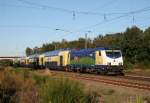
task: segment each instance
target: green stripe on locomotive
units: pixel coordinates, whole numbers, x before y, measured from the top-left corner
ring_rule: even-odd
[[[73,59],[70,61],[70,64],[81,64],[94,65],[95,63],[95,59],[91,57],[77,57]]]

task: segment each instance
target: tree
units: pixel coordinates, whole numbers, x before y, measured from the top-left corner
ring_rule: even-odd
[[[128,61],[132,63],[134,63],[138,62],[137,59],[142,49],[142,44],[141,46],[142,40],[142,36],[143,32],[138,28],[135,26],[131,27],[133,28],[127,28],[125,32],[123,34],[122,46],[122,50],[124,55],[127,60]]]
[[[141,55],[140,56],[140,60],[145,60],[150,61],[150,27],[146,29],[143,35],[143,43],[142,41],[143,46],[142,50],[143,50]]]
[[[33,54],[37,54],[40,53],[40,47],[39,49],[36,45],[36,47],[34,47],[32,51],[33,51]]]
[[[123,34],[121,33],[116,33],[114,34],[106,34],[105,36],[99,35],[98,37],[94,38],[93,45],[95,45],[95,47],[115,47],[113,48],[117,47],[117,48],[121,46],[121,43]]]
[[[33,54],[33,50],[31,48],[27,47],[26,50],[26,55],[28,56],[32,54]]]

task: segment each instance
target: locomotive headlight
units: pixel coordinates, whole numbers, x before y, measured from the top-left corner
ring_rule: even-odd
[[[120,61],[119,65],[123,65],[122,61],[121,63]]]

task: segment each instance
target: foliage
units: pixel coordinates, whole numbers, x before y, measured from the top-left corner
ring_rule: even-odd
[[[48,79],[48,76],[41,76],[34,74],[32,74],[33,78],[38,86],[40,87],[44,85],[42,84],[45,84]]]
[[[123,67],[127,70],[129,70],[133,68],[133,64],[126,59],[124,59],[124,63]]]
[[[82,94],[81,90],[79,86],[73,82],[68,81],[64,80],[54,80],[50,79],[50,80],[47,84],[47,86],[42,86],[43,88],[41,92],[41,94],[43,97],[43,102],[46,103],[50,103],[48,102],[55,103],[77,103],[77,102],[79,103],[80,98],[79,98]]]
[[[63,79],[50,78],[46,84],[46,86],[41,86],[42,88],[40,93],[41,93],[42,98],[41,102],[44,103],[98,103],[97,95],[91,93],[87,94],[84,93],[83,88],[80,84],[74,81],[72,81],[67,79],[61,78]]]
[[[0,103],[99,103],[99,98],[97,94],[92,92],[85,92],[83,87],[84,86],[79,83],[73,80],[71,80],[64,78],[59,78],[51,77],[43,75],[38,74],[30,71],[26,69],[26,70],[21,69],[17,68],[16,70],[12,69],[13,70],[8,70],[6,69],[2,71],[0,71]]]
[[[32,54],[33,54],[33,50],[31,48],[27,47],[26,50],[26,55],[28,56]]]
[[[150,96],[149,98],[148,96],[144,98],[144,102],[145,101],[148,103],[150,103]]]
[[[13,62],[10,60],[0,60],[0,69],[4,69],[4,67],[11,66],[13,65]]]
[[[141,50],[140,49],[142,45],[139,44],[142,43],[142,37],[141,39],[142,35],[142,32],[139,28],[135,27],[131,27],[133,28],[127,28],[126,32],[125,30],[123,37],[124,35],[122,42],[122,46],[123,54],[124,54],[126,59],[132,63],[136,63],[138,59],[137,60],[139,53],[140,55]]]
[[[6,70],[4,71],[0,71],[0,103],[38,103],[38,99],[37,90],[36,86],[33,80],[29,78],[24,78],[24,76],[16,73],[12,71]]]

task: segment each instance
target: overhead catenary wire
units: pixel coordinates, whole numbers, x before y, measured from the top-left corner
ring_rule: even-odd
[[[28,1],[24,0],[17,0],[23,3],[37,7],[42,8],[43,8],[47,9],[45,8],[57,10],[69,13],[72,13],[72,10],[70,10],[62,8],[55,7],[47,5],[40,4]]]
[[[133,13],[136,14],[148,11],[150,10],[150,6],[147,7],[133,11],[127,12],[123,15],[115,17],[106,21],[107,20],[102,20],[101,22],[88,26],[82,28],[75,31],[70,32],[73,34],[74,34],[86,29],[90,29],[95,27],[106,23],[112,21],[122,18],[128,16],[132,16]],[[66,33],[66,34],[61,37],[63,37],[67,35],[69,33]]]
[[[76,31],[80,31],[84,29],[96,27],[97,26],[105,23],[108,22],[119,19],[123,17],[130,16],[130,15],[140,13],[145,12],[150,10],[150,6],[148,7],[147,7],[137,10],[124,13],[123,12],[124,15],[119,16],[109,19],[106,21],[102,20],[101,22],[95,24],[82,28]],[[0,27],[29,27],[33,28],[31,27],[36,28],[36,27],[39,28],[51,28],[47,26],[42,26],[28,25],[0,25]],[[73,31],[72,33],[74,33]]]
[[[78,14],[93,15],[97,15],[104,16],[105,20],[107,17],[105,16],[112,15],[120,15],[132,13],[133,14],[137,12],[140,12],[144,10],[142,9],[140,11],[136,11],[124,12],[117,12],[103,13],[96,12],[82,11],[71,10],[57,7],[50,6],[48,5],[40,4],[33,2],[32,2],[25,0],[16,0],[26,4],[30,5],[31,6],[19,5],[12,5],[0,4],[1,6],[5,6],[18,7],[32,8],[37,9],[51,9],[58,10],[64,12],[70,13],[74,15],[72,16],[75,16],[77,12]],[[115,2],[114,0],[111,1],[107,3],[109,4],[109,3],[114,1]],[[146,8],[143,9],[147,9],[148,8]]]
[[[104,16],[104,14],[106,15],[120,15],[125,13],[121,13],[121,12],[119,13],[119,12],[111,12],[111,13],[88,12],[88,11],[83,11],[83,12],[80,11],[80,12],[79,11],[75,11],[75,10],[70,10],[70,12],[67,12],[67,13],[72,13],[72,14],[78,13],[78,14],[83,14],[83,15],[98,15],[98,16]],[[26,5],[12,5],[12,4],[0,4],[0,7],[16,7],[16,8],[28,8],[28,9],[38,9],[38,10],[44,10],[48,8],[44,8],[44,7],[37,7],[37,6],[32,6],[30,5],[30,6],[26,6]],[[64,11],[61,11],[61,12],[64,12]],[[56,9],[55,9],[56,10]],[[59,11],[60,11],[60,10]]]
[[[63,12],[70,13],[74,15],[77,14],[88,15],[92,15],[105,16],[105,17],[111,15],[120,15],[129,13],[127,12],[107,12],[109,13],[102,12],[104,13],[100,12],[102,13],[98,12],[94,12],[84,11],[71,10],[57,7],[55,7],[47,5],[40,4],[28,1],[24,0],[17,0],[19,1],[26,4],[30,5],[31,6],[19,5],[14,5],[4,4],[0,4],[2,6],[18,7],[31,8],[36,9],[40,9],[44,10],[47,9],[51,9]]]
[[[118,12],[104,13],[97,12],[83,11],[73,10],[61,8],[60,7],[56,7],[47,5],[37,3],[28,1],[26,0],[17,0],[25,4],[27,4],[31,6],[37,7],[43,9],[49,9],[56,10],[62,12],[71,13],[72,14],[73,12],[73,16],[75,14],[90,15],[93,15],[104,16],[104,14],[107,15],[116,15],[127,14],[125,13]]]
[[[101,22],[88,26],[82,28],[74,32],[73,33],[83,30],[90,28],[94,28],[95,27],[106,23],[112,21],[122,18],[127,16],[131,16],[132,14],[136,14],[148,11],[150,10],[150,6],[143,8],[138,10],[127,12],[123,15],[112,18],[107,20],[108,21],[102,20]]]
[[[95,27],[106,23],[111,21],[119,19],[124,17],[133,15],[134,14],[145,12],[150,10],[150,6],[148,7],[146,7],[138,10],[126,12],[118,13],[108,13],[111,14],[124,14],[120,16],[118,16],[110,19],[106,18],[108,17],[106,16],[103,18],[105,19],[100,22],[92,25],[90,25],[88,26],[80,29],[73,32],[71,33],[76,33],[81,31],[85,29],[89,29],[88,28],[90,29]],[[53,7],[46,5],[44,5],[36,3],[31,2],[24,0],[17,0],[28,4],[33,7],[30,8],[47,8],[57,10],[66,12],[71,13],[73,13],[74,17],[76,14],[74,13],[78,13],[89,14],[91,14],[89,13],[94,14],[94,12],[86,12],[71,10],[61,8]],[[36,28],[36,26],[32,27],[33,26],[25,26],[27,27]],[[37,27],[38,28],[46,28],[46,27],[39,27],[41,26]],[[103,17],[105,13],[102,13],[102,15]],[[29,8],[31,7],[27,6],[25,7],[29,7]],[[109,15],[107,13],[106,13],[106,15]],[[47,27],[47,29],[48,28],[50,27]]]
[[[135,14],[137,12],[144,12],[142,11],[148,8],[146,8],[136,11],[124,12],[120,13],[118,12],[114,13],[116,12],[112,13],[114,12],[110,13],[100,13],[96,12],[82,11],[71,10],[62,8],[55,7],[47,5],[40,4],[33,2],[32,2],[25,0],[17,0],[19,1],[26,4],[33,6],[39,7],[43,9],[48,9],[46,8],[56,10],[63,12],[71,13],[73,17],[73,21],[74,20],[76,19],[76,15],[78,14],[87,15],[94,15],[103,16],[104,17],[104,21],[108,21],[107,22],[111,20],[107,20],[108,18],[108,16],[113,15],[122,15]],[[117,1],[118,0],[112,0],[108,2],[101,7],[106,6],[107,6]],[[134,17],[133,22],[134,25],[135,20],[134,16],[133,19]],[[123,16],[119,16],[119,18],[121,17]],[[94,26],[98,25],[96,24],[97,25],[92,25]]]

